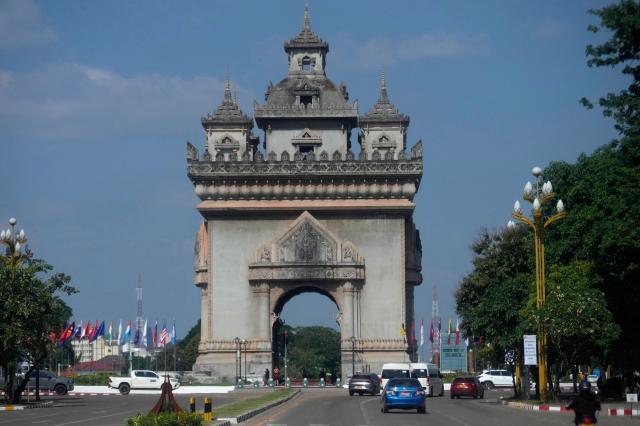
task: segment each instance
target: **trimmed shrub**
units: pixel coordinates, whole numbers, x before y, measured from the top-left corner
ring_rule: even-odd
[[[202,418],[200,414],[194,413],[181,412],[179,413],[162,413],[158,415],[139,415],[133,418],[127,420],[127,426],[202,426]]]

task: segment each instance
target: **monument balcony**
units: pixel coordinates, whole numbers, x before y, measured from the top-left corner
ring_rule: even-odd
[[[301,103],[271,105],[267,104],[261,106],[258,102],[254,101],[254,116],[257,120],[267,118],[294,118],[303,117],[332,118],[337,117],[341,118],[346,117],[357,119],[358,115],[358,102],[356,101],[345,106],[339,105],[334,105],[310,104],[306,105]]]

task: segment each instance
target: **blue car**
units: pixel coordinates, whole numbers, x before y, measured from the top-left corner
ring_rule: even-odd
[[[424,389],[417,378],[390,378],[383,391],[381,399],[381,411],[386,413],[391,409],[417,409],[417,413],[426,413],[426,407],[425,403],[426,399],[426,394]]]

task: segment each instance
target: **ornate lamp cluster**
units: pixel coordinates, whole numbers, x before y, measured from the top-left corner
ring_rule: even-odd
[[[556,195],[553,191],[553,187],[550,181],[542,182],[541,175],[543,170],[539,167],[533,167],[532,173],[536,179],[535,192],[531,182],[525,183],[523,199],[531,203],[533,208],[531,219],[523,215],[523,210],[518,200],[514,204],[513,218],[528,225],[534,232],[535,247],[537,307],[541,308],[544,304],[546,299],[544,253],[544,228],[566,216],[565,207],[561,199],[557,201],[555,214],[545,218],[542,211],[543,206],[554,199]],[[546,333],[543,326],[539,325],[537,336],[537,353],[538,363],[540,399],[545,401],[547,390],[547,342]],[[515,228],[515,223],[510,220],[506,226],[511,229]]]
[[[0,254],[0,260],[7,262],[13,269],[23,259],[27,258],[28,254],[23,251],[27,240],[25,231],[22,228],[18,233],[16,230],[17,219],[11,217],[9,221],[10,228],[5,230],[0,231],[0,242],[6,246],[6,255]]]

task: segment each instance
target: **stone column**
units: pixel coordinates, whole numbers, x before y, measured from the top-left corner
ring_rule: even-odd
[[[354,300],[354,285],[350,282],[345,282],[343,285],[343,322],[342,339],[346,340],[353,336],[354,336],[354,314],[353,306]]]
[[[271,340],[271,326],[270,303],[270,286],[266,283],[262,283],[254,288],[254,292],[258,298],[257,321],[257,327],[258,339]]]

